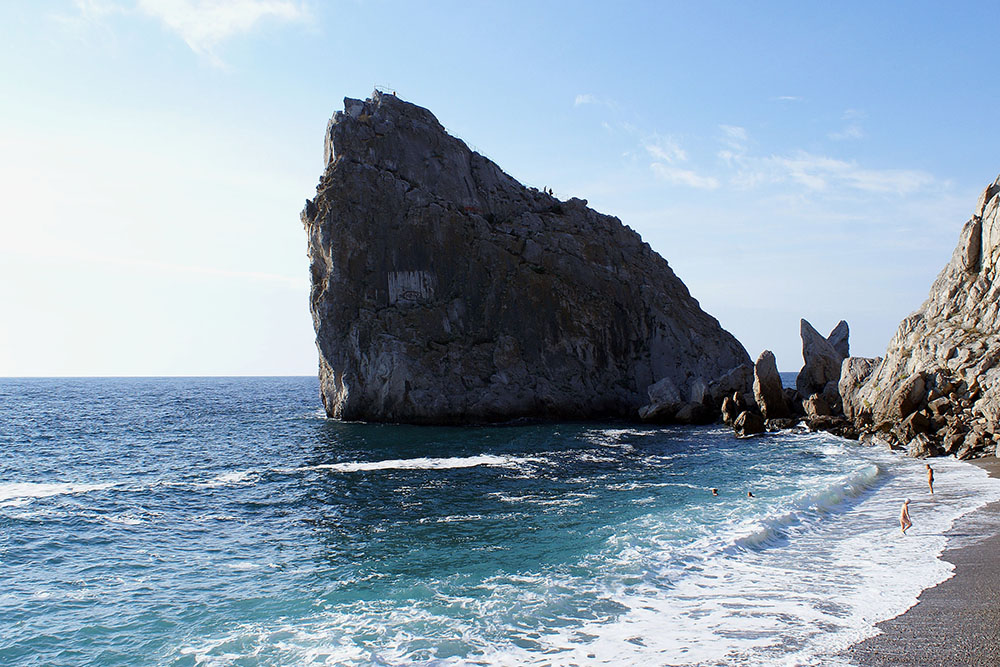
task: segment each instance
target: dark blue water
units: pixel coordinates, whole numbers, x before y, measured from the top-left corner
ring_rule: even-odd
[[[0,379],[0,664],[38,665],[539,664],[660,662],[666,651],[672,663],[771,660],[795,651],[812,657],[831,647],[816,637],[863,633],[858,601],[895,561],[925,552],[925,580],[942,577],[933,555],[944,545],[916,545],[906,552],[885,541],[884,562],[841,581],[817,581],[810,563],[882,540],[880,493],[897,486],[905,493],[911,463],[815,433],[736,440],[726,428],[655,428],[616,424],[553,424],[484,428],[433,428],[339,423],[322,417],[315,378]],[[941,500],[942,524],[976,504],[969,496]],[[811,604],[803,592],[825,584],[842,601]],[[975,470],[955,462],[955,472],[984,487]],[[787,580],[761,589],[760,578]],[[740,637],[722,640],[736,626]]]

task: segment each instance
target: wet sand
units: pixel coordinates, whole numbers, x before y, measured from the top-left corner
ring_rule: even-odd
[[[955,565],[954,577],[920,594],[916,605],[900,616],[877,624],[883,633],[851,647],[843,654],[854,663],[864,667],[900,666],[913,667],[941,666],[946,667],[1000,665],[1000,503],[993,503],[961,519],[949,533],[949,547],[942,555],[942,559]],[[1000,477],[1000,459],[990,457],[972,462],[987,470],[994,477]]]

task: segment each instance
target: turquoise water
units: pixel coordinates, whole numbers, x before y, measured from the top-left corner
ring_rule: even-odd
[[[820,434],[788,433],[737,441],[726,428],[637,427],[623,424],[546,424],[476,428],[434,428],[337,423],[322,417],[314,378],[0,379],[0,665],[553,664],[828,664],[832,653],[872,633],[872,623],[907,609],[922,589],[946,578],[951,568],[937,559],[953,519],[1000,496],[996,483],[975,467],[955,461],[935,461],[940,489],[932,501],[922,486],[922,463]],[[902,496],[913,496],[914,532],[901,540],[894,519]],[[886,576],[906,565],[906,582]]]

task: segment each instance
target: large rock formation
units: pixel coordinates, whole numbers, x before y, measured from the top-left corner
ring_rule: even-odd
[[[592,211],[582,199],[563,200],[522,185],[446,131],[429,111],[378,91],[368,101],[345,99],[345,110],[332,116],[326,136],[326,166],[314,200],[307,202],[301,217],[307,231],[312,283],[310,302],[320,359],[321,394],[328,415],[345,419],[426,423],[463,423],[529,417],[555,418],[636,417],[652,386],[673,401],[669,406],[651,405],[646,414],[655,418],[702,417],[697,405],[718,409],[722,396],[744,377],[740,391],[748,391],[749,357],[739,342],[703,311],[661,257],[616,218]]]
[[[827,387],[831,382],[836,385],[840,377],[842,361],[849,355],[849,329],[846,321],[841,320],[828,337],[824,338],[807,320],[801,319],[800,326],[804,364],[796,379],[796,388],[804,399],[815,393],[835,393],[835,387],[827,391]]]
[[[883,359],[861,385],[842,373],[841,392],[857,425],[868,432],[867,437],[905,447],[911,454],[920,456],[938,453],[953,453],[964,458],[994,451],[1000,411],[1000,282],[997,278],[1000,261],[1000,177],[984,191],[970,220],[964,226],[951,260],[934,282],[927,300],[918,311],[903,320]],[[844,373],[864,372],[863,364],[844,364]]]

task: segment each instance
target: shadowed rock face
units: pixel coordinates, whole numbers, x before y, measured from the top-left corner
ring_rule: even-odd
[[[772,352],[765,349],[758,358],[754,367],[753,391],[756,403],[765,419],[785,418],[790,416],[790,412],[786,403],[783,389],[775,358]]]
[[[907,448],[911,454],[955,453],[959,458],[994,452],[1000,409],[1000,283],[997,279],[1000,268],[1000,178],[985,189],[970,220],[964,226],[951,260],[934,282],[928,298],[917,312],[903,320],[884,357],[860,386],[842,374],[841,387],[856,423],[882,439]]]
[[[836,384],[839,380],[842,362],[849,353],[849,328],[845,321],[841,320],[828,337],[825,338],[803,318],[800,324],[804,364],[796,379],[796,388],[804,399],[815,393],[823,393],[830,382]]]
[[[320,360],[321,395],[328,415],[342,419],[423,423],[466,423],[529,417],[556,418],[636,417],[651,385],[666,377],[682,396],[704,395],[704,387],[750,360],[742,346],[697,304],[666,262],[618,219],[594,212],[580,199],[564,201],[522,185],[445,131],[430,111],[377,91],[368,101],[345,99],[345,109],[332,117],[326,136],[326,166],[313,201],[308,201],[301,217],[307,233],[312,285],[310,300]]]

